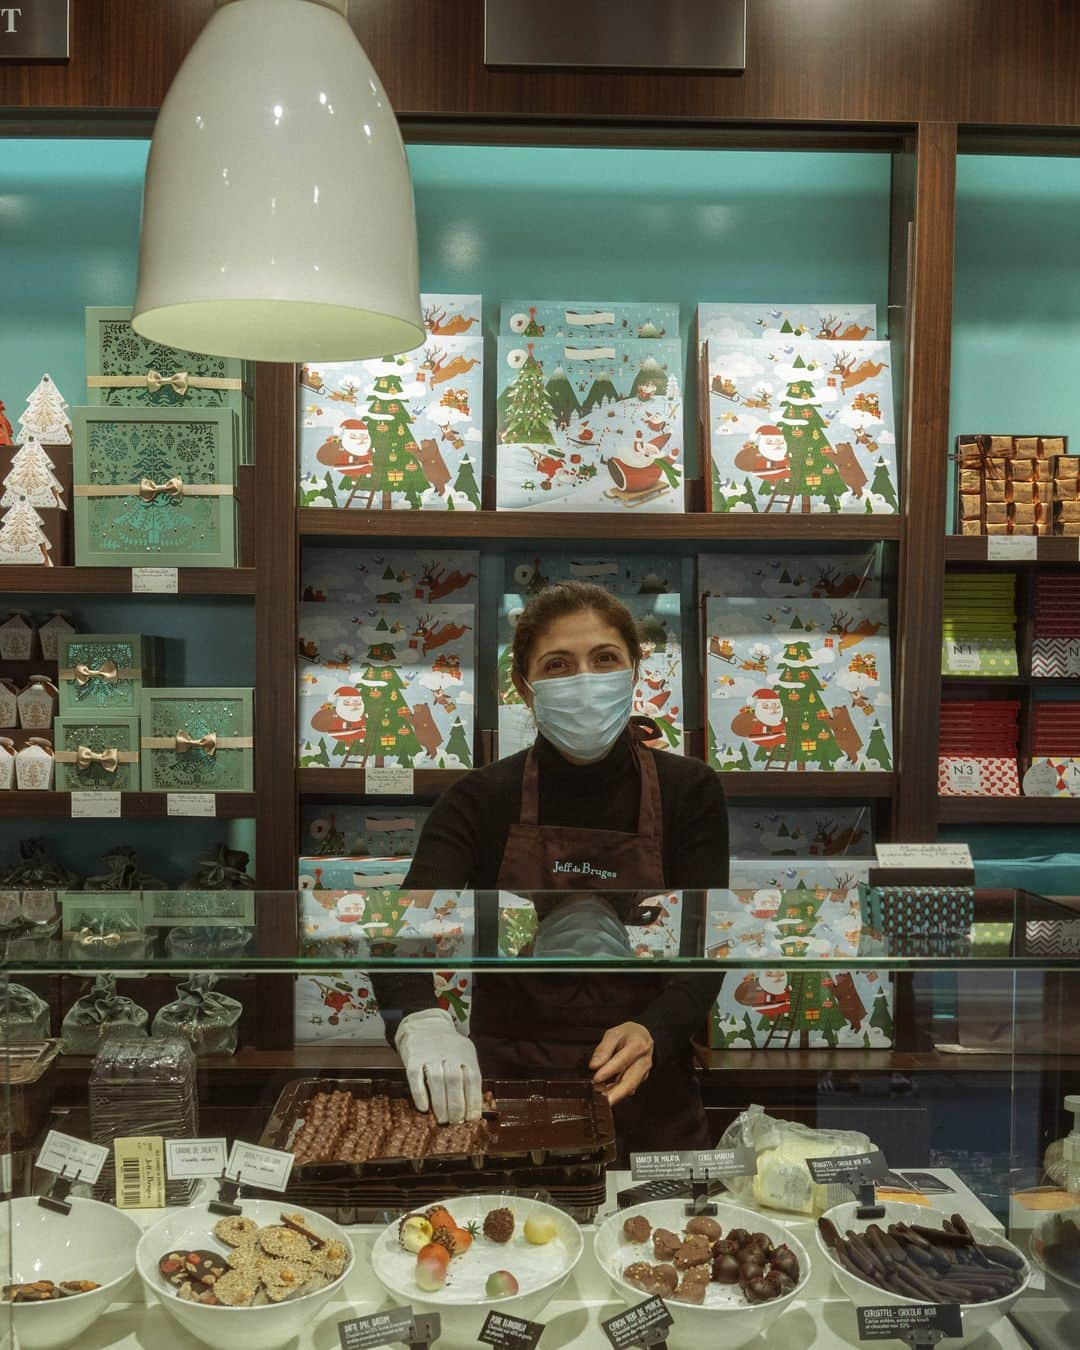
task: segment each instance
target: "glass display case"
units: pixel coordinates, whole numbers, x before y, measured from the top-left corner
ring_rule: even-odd
[[[962,1305],[965,1344],[1012,1346],[1077,1344],[1076,1231],[1066,1214],[1080,1188],[1080,1152],[1067,1108],[1080,1068],[1075,1017],[1080,913],[1030,893],[857,885],[633,894],[424,891],[145,892],[8,896],[2,1002],[8,1323],[23,1345],[336,1345],[341,1325],[390,1308],[413,1311],[386,1339],[424,1342],[427,1314],[440,1316],[440,1344],[474,1345],[490,1312],[547,1325],[551,1344],[606,1345],[602,1323],[655,1296],[667,1307],[670,1345],[858,1345],[856,1308],[922,1302]],[[437,1107],[439,1074],[477,1118],[440,1120],[413,1100],[417,1080]],[[392,1044],[399,1018],[437,1010],[403,1060]],[[478,1083],[470,1084],[467,1034],[478,1049]]]

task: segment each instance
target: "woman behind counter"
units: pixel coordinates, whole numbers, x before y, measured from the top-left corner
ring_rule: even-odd
[[[728,885],[727,814],[719,776],[700,761],[646,748],[630,713],[640,651],[635,622],[626,607],[598,586],[569,582],[548,587],[532,600],[518,620],[513,640],[513,683],[534,714],[539,734],[533,748],[468,774],[438,800],[424,828],[404,887],[583,892],[594,889],[599,874],[605,891],[663,891]],[[722,975],[592,974],[577,976],[499,973],[476,979],[470,1041],[457,1032],[450,1014],[437,1008],[430,976],[380,976],[374,983],[382,1007],[403,1010],[395,1039],[418,1110],[432,1109],[439,1122],[477,1118],[481,1109],[481,1077],[592,1077],[613,1104],[620,1154],[655,1148],[709,1148],[710,1141],[691,1057],[690,1037],[704,1025],[720,987]]]

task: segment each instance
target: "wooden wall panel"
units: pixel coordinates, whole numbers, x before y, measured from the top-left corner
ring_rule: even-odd
[[[893,236],[895,244],[893,278],[903,273],[896,256],[903,248],[903,217],[909,217],[903,323],[905,382],[902,424],[905,470],[901,496],[905,518],[898,577],[900,604],[894,689],[896,762],[900,770],[894,803],[893,838],[932,842],[937,828],[937,755],[940,690],[940,638],[943,598],[955,211],[956,126],[948,123],[923,123],[919,127],[914,156],[895,156]]]
[[[865,121],[1080,126],[1080,6],[1069,0],[908,0],[895,5],[865,0],[751,0],[748,22],[748,70],[740,75],[488,71],[482,63],[483,0],[351,0],[351,21],[377,68],[400,115],[438,117]],[[214,9],[214,0],[73,0],[73,58],[69,64],[0,65],[0,108],[155,109],[193,40]]]

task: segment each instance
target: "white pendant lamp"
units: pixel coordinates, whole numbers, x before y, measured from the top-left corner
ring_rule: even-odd
[[[345,18],[347,0],[225,0],[198,38],[166,95],[154,132],[146,173],[134,328],[149,339],[196,352],[278,362],[360,359],[406,351],[422,342],[415,215],[410,175],[400,132],[386,93]]]

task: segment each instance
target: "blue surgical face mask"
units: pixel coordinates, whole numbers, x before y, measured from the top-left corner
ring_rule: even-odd
[[[534,697],[533,712],[539,732],[559,749],[576,760],[591,762],[601,759],[610,749],[628,723],[632,707],[633,672],[630,668],[601,673],[584,673],[566,677],[538,680],[535,685],[528,685]]]

